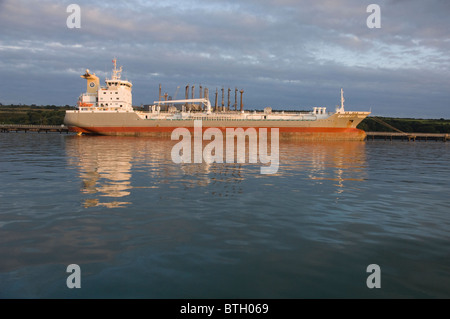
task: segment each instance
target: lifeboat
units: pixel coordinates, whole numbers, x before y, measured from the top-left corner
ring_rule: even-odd
[[[93,105],[93,103],[90,103],[78,102],[79,107],[92,107]]]

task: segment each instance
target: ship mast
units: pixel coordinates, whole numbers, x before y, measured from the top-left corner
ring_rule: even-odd
[[[115,57],[112,61],[114,65],[113,72],[112,80],[120,80],[121,76],[122,69],[122,65],[118,70],[117,67],[116,63],[117,61]]]
[[[344,102],[345,100],[343,94],[343,88],[341,88],[341,103],[339,108],[339,105],[336,105],[336,113],[345,113],[344,108]]]

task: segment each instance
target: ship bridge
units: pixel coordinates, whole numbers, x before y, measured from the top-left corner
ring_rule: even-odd
[[[87,80],[87,92],[83,94],[79,97],[78,106],[80,111],[132,111],[132,84],[130,81],[121,79],[122,66],[117,68],[116,58],[113,61],[114,66],[111,78],[105,80],[106,87],[99,87],[99,79],[94,74],[90,74],[88,69],[82,77]]]

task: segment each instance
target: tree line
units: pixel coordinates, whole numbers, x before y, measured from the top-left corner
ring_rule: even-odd
[[[24,105],[2,105],[0,108],[0,124],[19,124],[42,125],[61,125],[63,122],[66,110],[75,108],[67,105],[63,106],[48,105],[46,106]]]
[[[367,117],[356,127],[367,132],[394,132],[394,130],[388,126],[391,126],[403,132],[408,133],[450,133],[450,120],[442,119],[417,119],[401,118],[379,117],[376,118],[389,125],[385,125],[384,125],[371,117]]]

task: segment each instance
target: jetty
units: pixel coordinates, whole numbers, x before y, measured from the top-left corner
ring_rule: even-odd
[[[410,141],[422,140],[426,141],[430,140],[434,140],[436,141],[441,140],[445,142],[449,139],[450,134],[446,133],[413,133],[405,132],[387,123],[380,118],[376,117],[367,117],[370,119],[392,130],[387,132],[366,132],[366,140],[370,140],[381,139],[388,140],[398,139]]]
[[[0,124],[0,132],[5,133],[13,132],[17,132],[21,131],[27,133],[28,131],[33,132],[41,133],[42,132],[48,133],[49,132],[56,132],[69,134],[69,129],[67,126],[63,125],[37,125],[15,124]]]
[[[421,140],[426,141],[431,140],[438,141],[442,141],[446,142],[450,138],[450,134],[440,133],[417,133],[395,132],[366,132],[366,140],[373,140],[378,139],[391,140],[397,139],[411,141]]]

